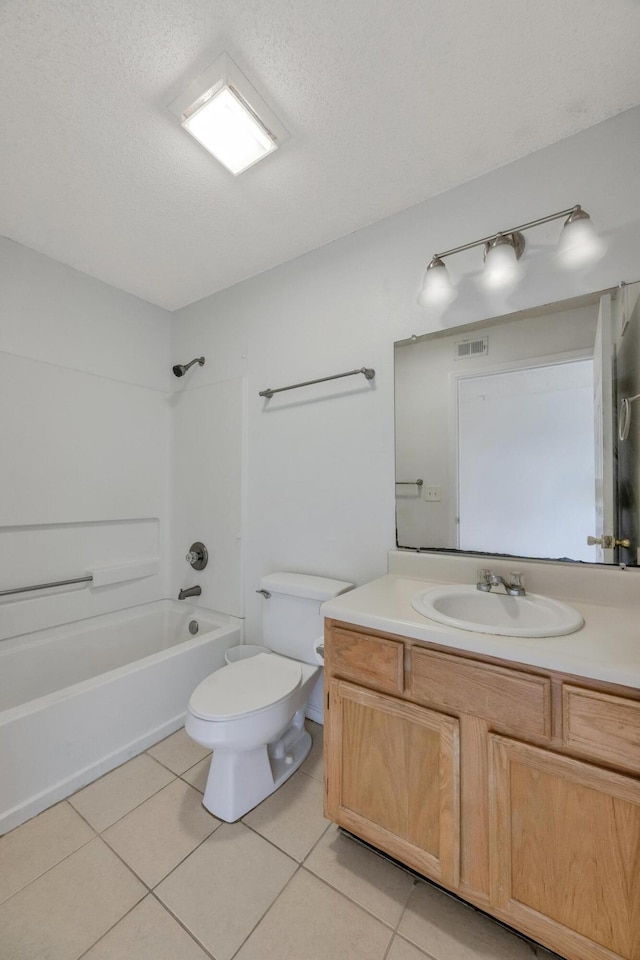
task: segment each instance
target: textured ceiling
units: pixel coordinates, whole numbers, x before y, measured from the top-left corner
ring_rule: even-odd
[[[355,0],[0,0],[0,233],[169,310],[180,307],[596,123],[640,102],[637,55],[640,38],[640,2],[631,0]],[[231,54],[292,134],[282,149],[235,180],[178,126],[166,106],[224,50]]]

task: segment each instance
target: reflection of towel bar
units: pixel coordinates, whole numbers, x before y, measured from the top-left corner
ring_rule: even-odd
[[[396,481],[396,485],[413,485],[422,486],[424,481],[420,478],[413,481]]]
[[[640,394],[620,400],[618,435],[620,441],[625,441],[628,437],[631,424],[631,404],[640,399]]]

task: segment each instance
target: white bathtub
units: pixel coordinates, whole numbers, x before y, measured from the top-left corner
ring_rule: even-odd
[[[162,600],[0,642],[0,835],[155,743],[182,725],[191,691],[207,675],[223,665],[225,650],[241,642],[243,621],[175,600]],[[198,634],[191,635],[188,624],[195,619],[199,624]]]

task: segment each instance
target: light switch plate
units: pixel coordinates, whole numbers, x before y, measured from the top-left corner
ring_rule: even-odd
[[[426,486],[424,496],[425,501],[441,501],[441,490],[440,486]]]

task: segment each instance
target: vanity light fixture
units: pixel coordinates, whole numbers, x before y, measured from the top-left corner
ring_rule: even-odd
[[[488,289],[504,288],[512,285],[518,280],[522,273],[519,261],[525,247],[525,239],[518,230],[507,234],[500,234],[485,244],[483,281]]]
[[[477,246],[483,246],[485,266],[482,280],[489,289],[503,288],[513,285],[521,275],[520,259],[525,249],[525,240],[522,231],[562,218],[566,218],[558,245],[557,256],[560,263],[569,268],[584,266],[600,258],[604,253],[604,244],[595,231],[589,214],[578,205],[451,249],[435,255],[427,265],[417,303],[422,306],[437,305],[443,306],[453,301],[457,295],[444,263],[444,258]]]
[[[186,131],[192,136],[234,175],[238,175],[277,149],[290,135],[230,57],[225,52],[168,107]]]

